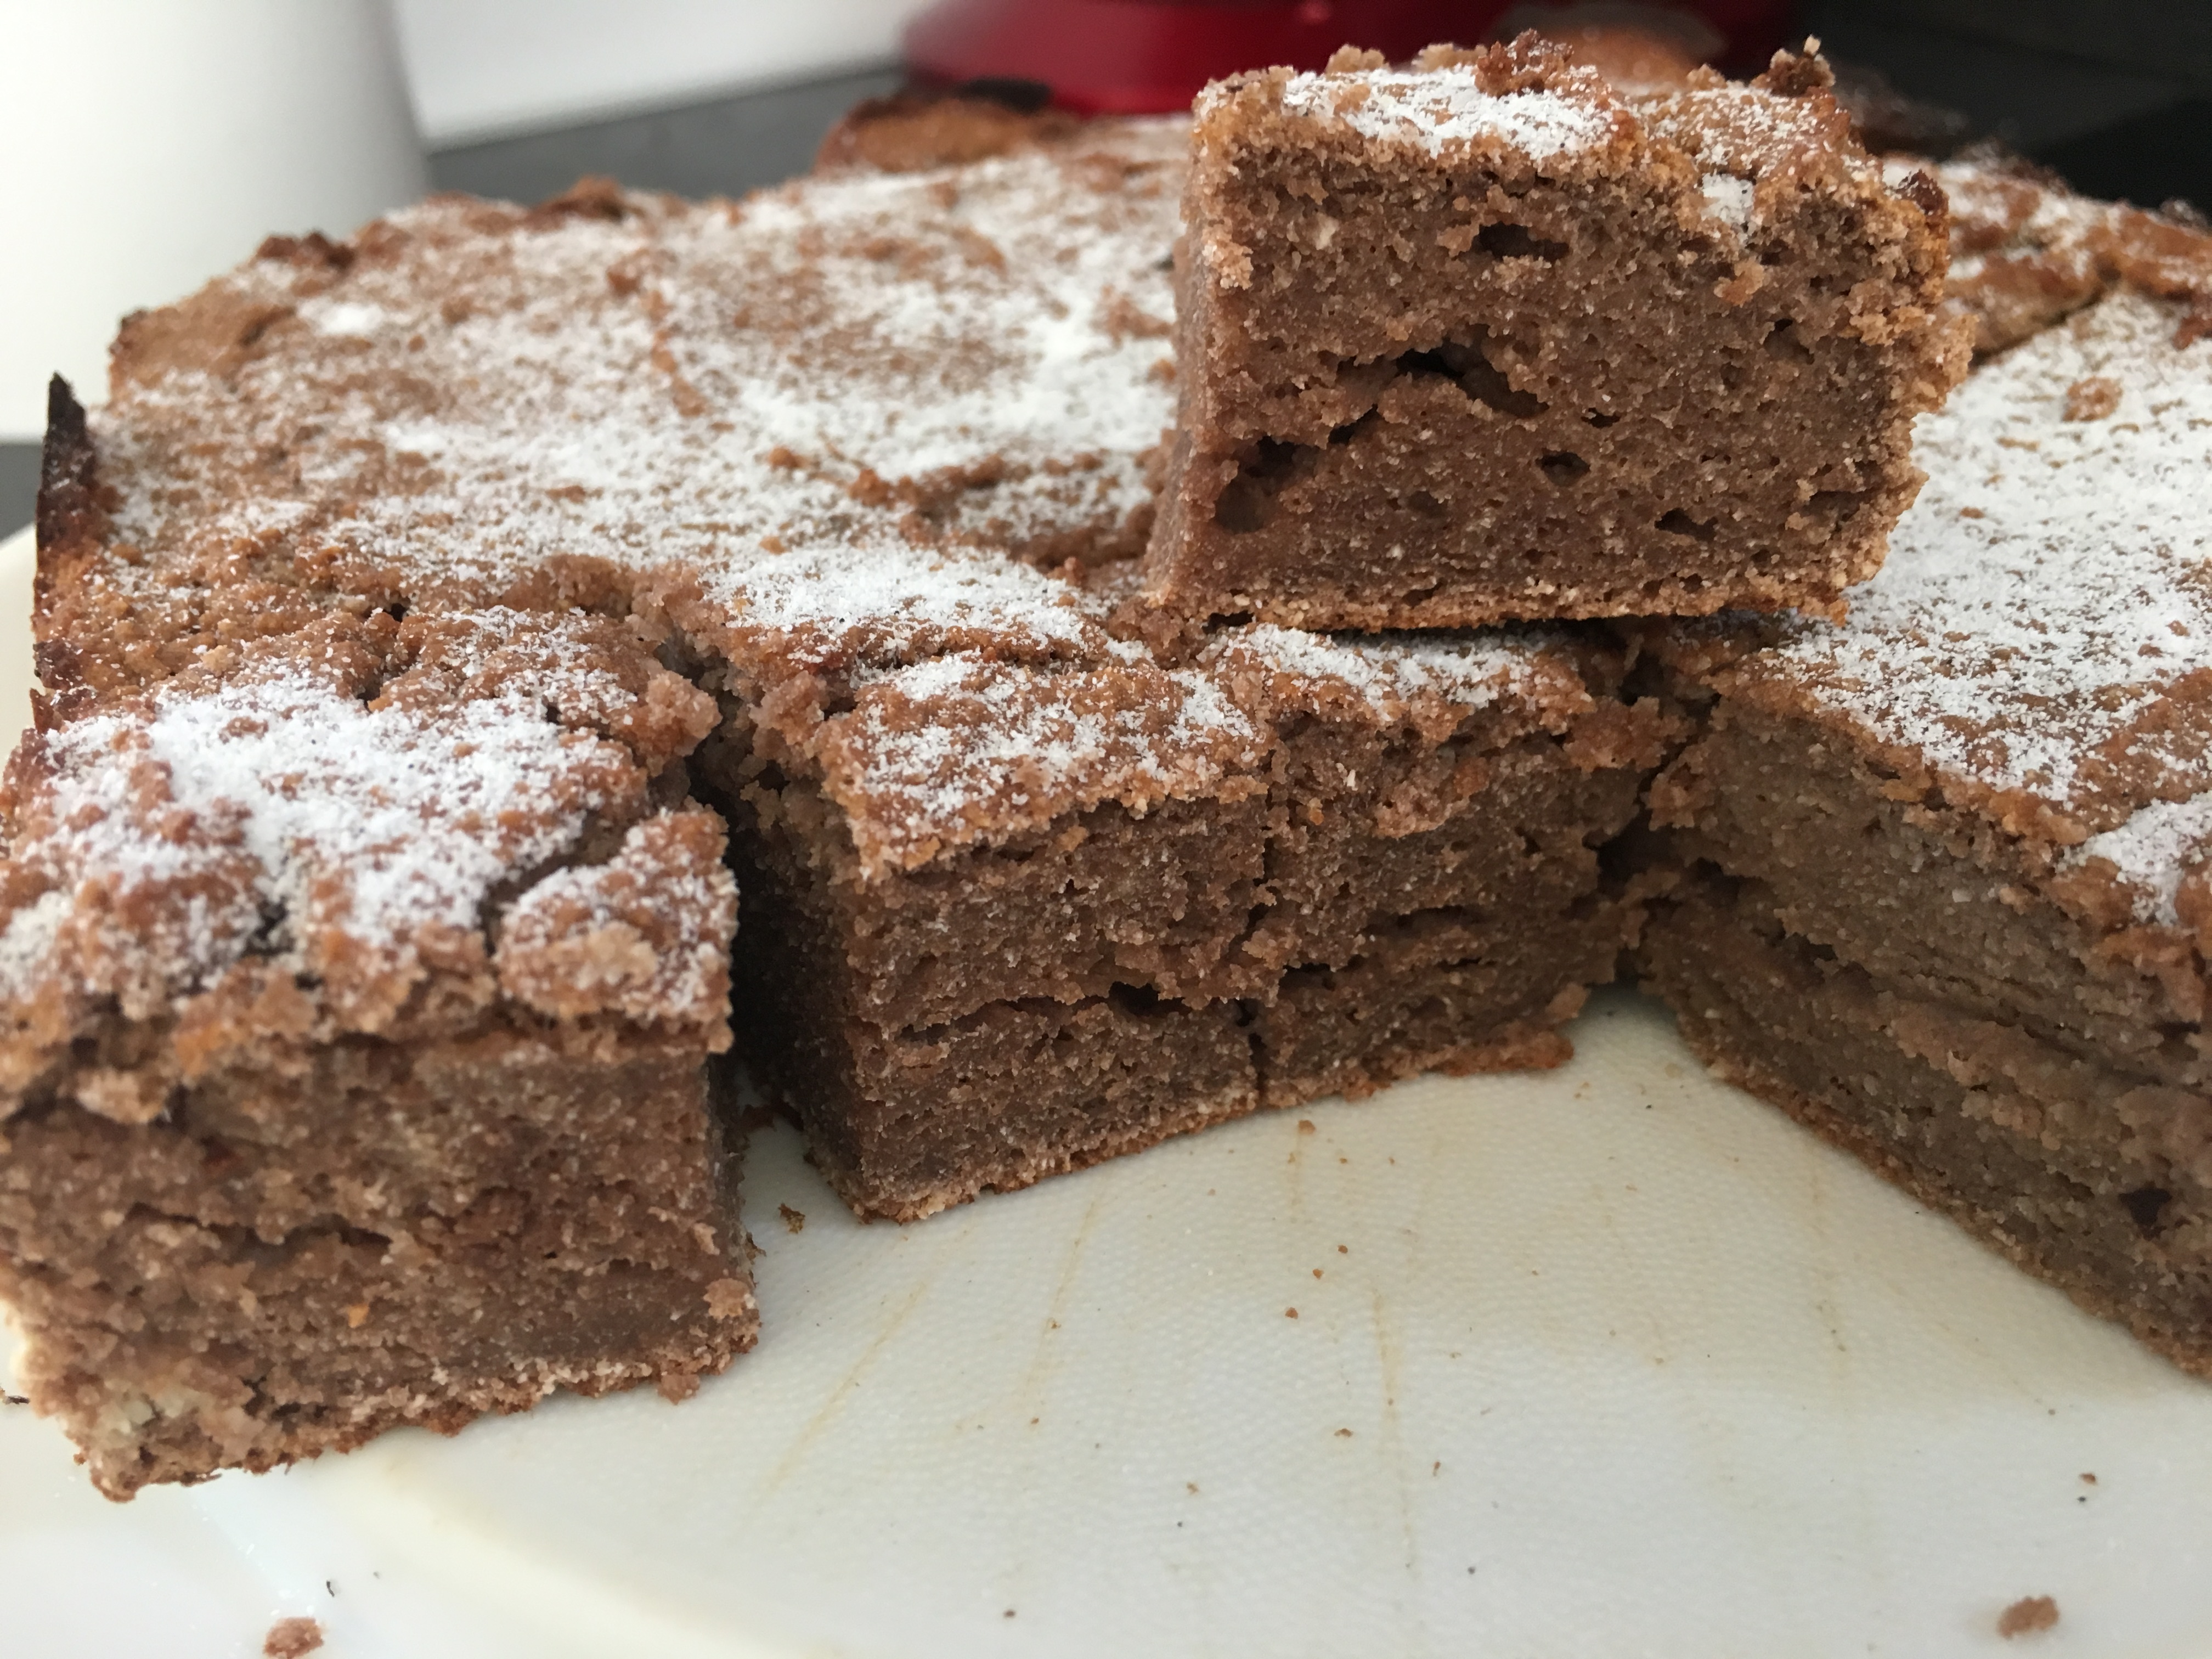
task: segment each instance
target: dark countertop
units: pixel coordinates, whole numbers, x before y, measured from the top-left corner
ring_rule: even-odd
[[[27,443],[0,443],[0,537],[11,536],[32,520],[37,487],[39,452],[37,445]]]
[[[896,90],[903,77],[893,68],[759,91],[699,104],[434,152],[428,161],[434,187],[533,203],[556,193],[586,173],[609,174],[635,188],[667,191],[682,196],[738,195],[805,172],[830,126],[854,103]]]
[[[1926,21],[1966,9],[1964,0],[1925,6],[1878,0],[1807,0],[1799,14],[1833,58],[1881,70],[1900,92],[1962,112],[1974,132],[1993,136],[2057,169],[2085,191],[2154,204],[2179,196],[2212,208],[2212,93],[2201,63],[2185,53],[2166,62],[2148,48],[2099,56],[2053,49],[2030,27],[2053,0],[2021,0],[2019,26],[1998,40],[1965,26],[1947,28]],[[803,172],[826,129],[855,100],[896,88],[899,73],[889,69],[734,95],[676,108],[434,152],[429,160],[434,185],[532,202],[556,192],[586,173],[609,173],[632,185],[693,196],[740,193]],[[32,519],[38,466],[35,444],[0,444],[0,536],[10,534]]]

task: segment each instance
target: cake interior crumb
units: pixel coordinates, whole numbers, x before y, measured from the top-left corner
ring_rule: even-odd
[[[2059,1621],[2059,1610],[2054,1599],[2046,1595],[2022,1597],[2007,1607],[1999,1616],[1996,1622],[1997,1634],[2007,1639],[2050,1629]]]
[[[261,1649],[267,1659],[299,1659],[324,1647],[324,1635],[319,1621],[311,1617],[295,1616],[279,1619],[270,1626]]]

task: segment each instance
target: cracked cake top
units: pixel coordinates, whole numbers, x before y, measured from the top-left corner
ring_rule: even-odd
[[[1158,126],[1122,131],[1111,149],[1006,156],[947,175],[843,174],[734,203],[686,204],[587,186],[533,212],[444,198],[370,226],[349,245],[280,243],[179,306],[132,319],[116,348],[113,401],[91,421],[103,520],[81,558],[56,563],[40,632],[77,677],[101,685],[158,679],[240,633],[285,631],[329,605],[602,604],[652,573],[692,572],[734,613],[744,611],[745,572],[783,560],[839,562],[850,578],[832,605],[784,600],[784,623],[843,621],[896,635],[900,612],[929,606],[928,573],[988,543],[995,575],[1008,546],[1054,558],[1133,548],[1146,511],[1140,460],[1170,415],[1164,375],[1165,256],[1172,237],[1178,134]],[[990,606],[1004,624],[1055,631],[1051,590],[1000,575]]]
[[[487,610],[394,623],[386,614],[246,647],[224,676],[198,670],[46,723],[16,750],[0,794],[9,836],[0,890],[0,1117],[19,1106],[84,1038],[114,1046],[122,1024],[153,1024],[155,1054],[67,1067],[82,1103],[110,1117],[142,1121],[163,1110],[170,1085],[203,1073],[239,1043],[326,1042],[351,1032],[406,1040],[491,1028],[509,1018],[610,1017],[726,1044],[727,960],[736,905],[717,819],[666,802],[678,761],[714,723],[713,701],[653,660],[617,622]]]
[[[2000,351],[2093,300],[2118,281],[2189,307],[2176,335],[2179,344],[2212,327],[2212,241],[2191,221],[2075,195],[2047,173],[1994,151],[1935,167],[1950,204],[1951,259],[1947,286],[1952,307],[1972,319],[1979,355]],[[1929,168],[1929,164],[1900,156],[1886,164],[1893,178]]]

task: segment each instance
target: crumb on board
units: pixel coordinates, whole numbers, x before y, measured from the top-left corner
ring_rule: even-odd
[[[312,1617],[295,1616],[279,1619],[270,1628],[261,1649],[267,1659],[299,1659],[322,1648],[325,1641],[320,1624]]]
[[[779,1212],[789,1232],[796,1234],[803,1230],[806,1218],[804,1212],[785,1204],[778,1204]]]
[[[2058,1622],[2059,1612],[2055,1599],[2046,1595],[2023,1597],[2007,1607],[1999,1615],[1996,1623],[1997,1634],[2007,1639],[2050,1629]]]

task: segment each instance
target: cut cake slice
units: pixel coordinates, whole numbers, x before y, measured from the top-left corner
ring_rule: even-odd
[[[1649,885],[1672,878],[1644,960],[1705,1053],[2189,1364],[2207,1352],[2200,945],[2207,750],[2198,663],[2204,391],[2187,232],[2112,241],[2079,316],[1985,367],[1927,434],[1938,477],[1854,623],[1662,625],[1632,653],[1574,627],[1348,639],[1255,622],[1161,628],[1134,572],[1176,371],[1162,346],[1184,137],[1174,123],[1066,130],[988,122],[838,149],[836,172],[740,203],[682,204],[589,183],[533,211],[443,198],[335,242],[282,240],[195,297],[128,325],[105,410],[58,402],[40,513],[40,665],[55,698],[9,775],[0,879],[0,1287],[31,1335],[31,1382],[113,1492],[339,1448],[403,1421],[447,1427],[557,1387],[689,1386],[750,1340],[755,1321],[706,1079],[731,1014],[855,1209],[908,1218],[1250,1109],[1368,1089],[1413,1070],[1556,1062],[1561,1024],[1637,932]],[[1619,834],[1687,715],[1711,719],[1653,795],[1672,862],[1639,872]],[[732,1008],[724,819],[745,907]],[[1006,152],[901,171],[935,143]],[[2089,581],[2085,546],[2127,580]]]
[[[1939,313],[1945,255],[1942,196],[1923,178],[1893,189],[1852,137],[1820,59],[1784,57],[1747,86],[1700,70],[1681,86],[1626,98],[1531,35],[1509,46],[1431,49],[1410,70],[1347,51],[1322,75],[1271,70],[1218,82],[1199,99],[1179,270],[1179,428],[1145,569],[1152,604],[1194,618],[1239,614],[1301,627],[1382,629],[1749,608],[1839,614],[1844,586],[1870,576],[1920,477],[1908,454],[1912,417],[1937,404],[1966,366],[1959,328]]]
[[[2100,247],[2054,235],[2041,280],[2025,246],[1995,290],[1970,266],[1958,299],[2004,345],[1919,432],[1929,483],[1899,527],[1883,573],[1855,597],[1847,625],[1687,625],[1648,636],[1686,702],[1706,708],[1705,731],[1653,786],[1653,818],[1671,831],[1684,876],[1652,917],[1641,954],[1648,981],[1674,1006],[1687,1038],[1722,1073],[1771,1098],[2020,1262],[2194,1370],[2212,1376],[2212,1066],[2205,1026],[2212,812],[2212,535],[2203,482],[2212,472],[2212,347],[2197,337],[2212,278],[2212,238],[1966,164],[1945,171],[1961,200],[2012,198],[2008,215],[2099,228]],[[2033,331],[2014,302],[2032,289],[2050,315],[2071,295],[2074,314]]]
[[[377,611],[242,648],[222,678],[192,670],[138,697],[64,696],[15,756],[0,802],[11,833],[0,889],[0,1288],[26,1340],[20,1374],[33,1406],[62,1419],[106,1492],[343,1449],[400,1423],[452,1431],[482,1412],[525,1407],[558,1385],[591,1394],[649,1381],[678,1398],[752,1342],[757,1323],[730,1164],[705,1098],[704,1061],[727,1045],[727,950],[736,908],[720,823],[667,793],[714,710],[605,621],[488,611],[398,621]]]
[[[1219,635],[1192,665],[1165,669],[1100,640],[1046,672],[972,652],[884,673],[836,698],[834,712],[765,700],[702,750],[700,787],[728,814],[747,897],[746,948],[737,962],[740,1031],[765,1083],[798,1107],[823,1170],[856,1211],[906,1220],[1255,1109],[1371,1090],[1412,1072],[1556,1064],[1570,1052],[1557,1031],[1632,936],[1633,908],[1602,888],[1596,848],[1626,826],[1668,729],[1654,711],[1616,702],[1618,657],[1558,637],[1353,643],[1260,626]]]

